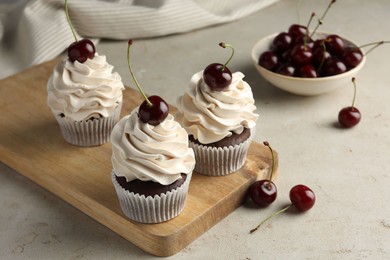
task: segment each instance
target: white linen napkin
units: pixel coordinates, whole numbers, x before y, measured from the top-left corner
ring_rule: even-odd
[[[280,0],[82,0],[69,0],[68,5],[70,18],[77,34],[85,37],[98,39],[105,38],[122,40],[132,38],[145,38],[185,32],[217,24],[234,21]],[[67,22],[64,7],[64,0],[19,0],[15,7],[4,15],[0,29],[0,79],[13,74],[25,68],[53,59],[64,51],[74,39]]]

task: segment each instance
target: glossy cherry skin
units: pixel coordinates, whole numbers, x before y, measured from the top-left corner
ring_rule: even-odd
[[[327,51],[335,55],[340,56],[344,53],[345,47],[345,43],[343,39],[339,36],[334,34],[330,35],[328,35],[325,40],[325,43]]]
[[[75,42],[72,43],[68,48],[68,55],[69,59],[73,62],[77,60],[78,62],[83,63],[89,58],[89,59],[93,59],[95,55],[96,50],[94,44],[88,39],[82,39],[82,40]]]
[[[346,66],[340,59],[336,58],[329,58],[326,64],[325,64],[323,72],[324,72],[324,76],[330,76],[337,75],[343,73],[347,71],[347,67]]]
[[[203,77],[205,82],[212,90],[217,91],[221,91],[228,87],[232,81],[232,74],[228,68],[226,66],[222,71],[223,65],[219,63],[212,63],[206,67],[203,73]]]
[[[307,64],[298,68],[297,72],[297,76],[299,77],[306,78],[314,78],[318,77],[317,73],[313,65],[309,64]]]
[[[300,184],[298,184],[291,189],[290,192],[289,196],[292,203],[299,211],[303,212],[308,210],[312,208],[315,202],[316,198],[314,192],[308,187],[304,185]]]
[[[308,46],[304,44],[296,44],[291,51],[291,60],[294,65],[299,66],[300,66],[311,63],[312,57],[312,49]]]
[[[342,57],[342,60],[347,67],[349,68],[353,68],[360,64],[363,58],[363,54],[359,48],[348,48],[344,53]]]
[[[140,106],[138,112],[139,119],[144,123],[147,123],[151,125],[156,126],[162,122],[168,116],[169,110],[168,104],[160,97],[155,95],[153,96],[148,97],[149,100],[152,104],[152,106],[148,105],[147,101],[145,100]]]
[[[355,107],[353,107],[349,106],[351,107],[346,107],[340,110],[338,117],[338,120],[341,125],[346,128],[350,128],[356,125],[360,122],[361,118],[361,114],[359,110]]]
[[[255,203],[260,206],[265,207],[269,205],[273,202],[274,202],[277,196],[277,190],[276,186],[272,181],[268,180],[261,180],[253,183],[250,187],[249,192],[250,196],[254,203]]]
[[[294,76],[295,74],[295,68],[292,64],[288,63],[284,63],[280,65],[276,71],[276,73],[287,76]]]
[[[259,65],[271,71],[274,71],[278,66],[278,56],[272,51],[265,51],[260,55],[258,63]]]
[[[294,40],[295,39],[299,37],[305,36],[307,33],[307,27],[302,25],[297,24],[293,24],[289,27],[288,32]]]
[[[331,57],[331,54],[328,52],[322,47],[318,47],[314,49],[313,50],[313,54],[312,63],[315,67],[324,66]]]
[[[272,50],[277,53],[282,53],[289,49],[290,49],[292,42],[292,38],[289,34],[285,32],[280,32],[274,39],[272,45]]]

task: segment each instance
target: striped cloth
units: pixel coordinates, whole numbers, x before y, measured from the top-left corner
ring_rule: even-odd
[[[78,35],[95,39],[105,38],[121,40],[132,38],[145,38],[185,32],[213,25],[237,20],[279,0],[91,0],[75,1],[69,0],[68,6],[70,18]],[[63,0],[19,0],[19,4],[4,16],[0,28],[1,43],[0,48],[0,78],[10,75],[27,67],[52,59],[62,53],[74,39],[66,19]]]

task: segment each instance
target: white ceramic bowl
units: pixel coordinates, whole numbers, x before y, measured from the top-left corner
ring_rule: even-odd
[[[352,76],[354,78],[364,65],[367,58],[364,55],[362,60],[358,66],[344,73],[333,76],[313,78],[308,78],[292,77],[278,74],[261,67],[258,63],[259,56],[265,51],[269,50],[273,40],[278,33],[267,36],[260,40],[253,46],[251,55],[255,67],[264,78],[273,85],[288,92],[299,95],[310,96],[323,94],[351,83]],[[323,38],[330,33],[319,32],[314,35],[313,39]],[[357,46],[355,43],[343,37],[347,44],[351,44]]]

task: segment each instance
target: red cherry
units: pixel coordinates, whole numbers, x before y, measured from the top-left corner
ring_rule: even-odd
[[[325,65],[323,70],[324,74],[324,76],[330,76],[337,75],[343,73],[347,71],[347,67],[346,66],[341,60],[337,58],[332,57],[330,58],[329,58]]]
[[[317,73],[314,67],[310,64],[306,64],[298,68],[297,72],[297,76],[299,77],[306,78],[315,78],[317,77]]]
[[[294,76],[296,68],[295,70],[295,68],[292,64],[288,63],[283,63],[283,64],[279,66],[279,67],[276,71],[276,73],[287,76]]]
[[[228,47],[231,48],[232,52],[230,57],[227,62],[223,65],[218,63],[213,63],[207,66],[204,70],[203,74],[203,78],[205,82],[210,88],[212,90],[217,91],[221,91],[228,87],[231,84],[232,80],[232,74],[228,68],[226,67],[232,58],[234,54],[234,49],[232,45],[221,42],[219,45],[220,46],[224,48]]]
[[[331,58],[331,54],[324,49],[324,47],[318,47],[313,49],[313,54],[312,63],[315,67],[320,68],[325,64],[326,64],[329,59]]]
[[[138,115],[140,119],[143,123],[147,123],[151,125],[155,126],[159,124],[163,121],[165,120],[169,113],[169,109],[168,105],[161,97],[154,95],[153,96],[149,96],[148,99],[152,105],[148,105],[150,104],[145,100],[140,106],[138,111]]]
[[[291,204],[276,212],[272,214],[265,219],[253,229],[249,231],[251,233],[255,232],[260,226],[273,217],[282,213],[288,210],[291,206],[295,206],[299,211],[304,212],[312,208],[315,202],[316,198],[314,192],[308,187],[304,185],[300,184],[295,186],[290,190],[289,198],[290,197]]]
[[[277,192],[276,185],[272,182],[272,178],[274,170],[275,161],[273,151],[271,147],[267,141],[264,141],[263,144],[269,148],[271,154],[272,160],[272,165],[271,172],[269,178],[270,179],[267,179],[256,181],[250,186],[249,193],[251,198],[257,205],[265,207],[266,206],[270,205],[275,200],[277,196]]]
[[[277,196],[277,190],[276,186],[272,181],[268,180],[261,180],[253,183],[250,187],[249,193],[251,198],[256,204],[260,206],[265,207],[269,205],[274,202]]]
[[[312,49],[308,46],[304,44],[298,44],[294,46],[291,52],[291,59],[293,64],[297,66],[300,66],[311,63],[312,57]]]
[[[294,39],[307,35],[307,27],[302,25],[296,24],[292,24],[289,28],[288,32],[291,36]]]
[[[289,34],[285,32],[281,32],[275,37],[272,43],[272,49],[277,53],[282,53],[289,49],[290,49],[292,42],[292,38]]]
[[[346,128],[350,128],[356,125],[360,122],[361,118],[361,114],[359,110],[355,107],[344,107],[346,108],[341,109],[338,116],[338,120],[341,125]]]
[[[226,66],[223,70],[224,65],[222,64],[216,63],[212,63],[205,68],[203,73],[203,77],[206,84],[213,90],[220,91],[228,87],[232,80],[232,74],[228,68]]]
[[[325,40],[326,49],[332,54],[335,55],[340,56],[344,53],[345,47],[345,43],[343,39],[339,36],[334,34],[330,35],[328,35]]]
[[[278,64],[278,58],[276,54],[272,51],[265,51],[260,55],[258,63],[259,65],[271,71],[273,71],[277,68]]]
[[[130,48],[133,42],[134,41],[130,39],[128,42],[128,48],[127,55],[128,67],[132,77],[138,89],[145,100],[143,102],[140,106],[138,112],[139,119],[144,123],[147,123],[151,125],[156,126],[165,120],[169,113],[169,108],[167,103],[160,97],[155,95],[148,97],[146,96],[138,82],[135,76],[130,63]]]
[[[78,62],[83,63],[88,59],[92,59],[95,55],[96,50],[94,45],[91,40],[87,39],[82,39],[82,40],[74,42],[68,47],[68,55],[69,59],[73,62],[77,60]]]
[[[348,128],[352,127],[356,125],[360,122],[361,118],[361,114],[360,112],[354,105],[356,97],[356,85],[355,78],[351,78],[354,86],[354,94],[353,98],[352,105],[348,107],[343,107],[345,108],[341,109],[338,115],[338,120],[341,125],[346,128]]]
[[[306,211],[312,208],[315,202],[315,195],[313,191],[305,185],[300,184],[295,186],[290,190],[290,192],[289,196],[292,203],[296,208],[302,212]]]
[[[68,55],[69,59],[73,62],[77,60],[81,63],[84,63],[88,58],[92,59],[95,55],[96,50],[94,44],[88,39],[83,39],[79,41],[78,41],[69,17],[68,6],[68,0],[65,0],[65,7],[66,17],[71,30],[75,40],[68,48]]]
[[[358,48],[348,48],[345,52],[343,56],[342,55],[342,60],[347,67],[349,68],[353,68],[360,64],[363,58],[363,54],[361,50]]]

